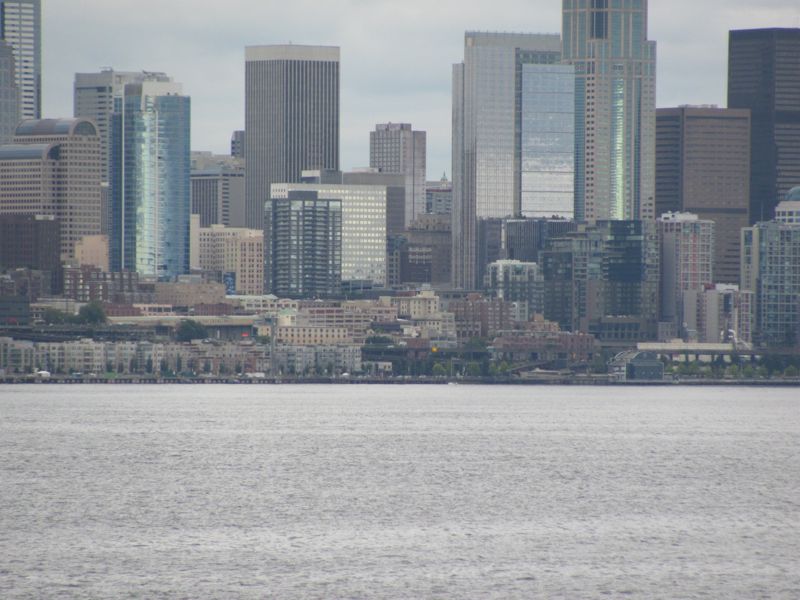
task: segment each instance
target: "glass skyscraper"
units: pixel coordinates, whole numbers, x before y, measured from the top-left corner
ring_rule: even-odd
[[[453,236],[453,283],[456,288],[473,289],[480,285],[483,276],[478,259],[478,220],[556,214],[568,215],[572,212],[574,80],[571,66],[559,66],[561,42],[558,35],[466,32],[465,37],[464,61],[453,66],[453,203],[452,214]]]
[[[126,85],[123,96],[117,100],[117,109],[112,118],[112,221],[111,269],[135,271],[144,276],[166,281],[189,271],[190,174],[190,97],[182,95],[180,83],[148,81]]]
[[[168,82],[172,80],[163,73],[116,71],[112,68],[107,68],[95,73],[76,73],[73,87],[74,109],[74,116],[92,119],[97,125],[103,152],[103,181],[110,181],[110,157],[111,153],[110,140],[111,117],[115,110],[115,103],[117,99],[122,97],[126,85],[132,83],[140,83],[146,81],[155,81]]]
[[[541,59],[549,60],[553,54],[531,53],[518,53],[518,61],[521,72],[521,106],[518,130],[520,136],[519,151],[521,160],[519,172],[520,216],[534,218],[573,217],[575,158],[574,146],[575,104],[575,77],[574,68],[568,65],[538,64]]]
[[[659,278],[660,258],[657,227],[654,221],[626,221],[614,220],[579,225],[578,230],[549,241],[548,248],[540,254],[542,267],[545,277],[545,318],[559,323],[562,329],[594,334],[604,345],[628,348],[637,342],[651,341],[657,338],[659,311]]]
[[[731,31],[729,37],[728,108],[747,109],[751,111],[752,129],[750,161],[750,223],[771,220],[774,216],[776,206],[792,188],[800,183],[800,28]]]
[[[655,219],[655,117],[656,95],[656,43],[647,39],[647,0],[563,0],[563,61],[574,66],[576,71],[576,146],[575,216],[579,221]]]

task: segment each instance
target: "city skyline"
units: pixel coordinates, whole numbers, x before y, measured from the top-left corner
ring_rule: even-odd
[[[224,12],[209,2],[194,2],[190,13],[183,2],[158,7],[161,18],[154,25],[149,8],[156,2],[126,0],[112,4],[89,0],[80,15],[63,3],[45,3],[43,10],[44,43],[43,47],[44,117],[65,117],[72,114],[72,83],[75,72],[96,71],[107,65],[119,70],[158,70],[174,74],[193,98],[193,149],[228,152],[231,132],[244,126],[244,49],[245,45],[283,43],[340,45],[342,49],[342,169],[366,166],[370,160],[367,132],[380,122],[411,122],[414,128],[428,132],[428,172],[435,179],[445,170],[450,177],[450,68],[461,56],[464,31],[472,29],[540,33],[560,32],[561,1],[538,0],[534,3],[508,0],[493,4],[492,10],[459,7],[448,1],[431,6],[415,0],[401,4],[382,2],[365,6],[355,2],[328,7],[302,1],[287,9],[272,3],[256,4],[242,0],[226,4]],[[791,0],[772,0],[757,8],[742,0],[709,2],[699,6],[683,1],[653,4],[650,8],[650,38],[659,43],[657,107],[684,104],[726,104],[727,60],[727,31],[733,28],[800,27],[800,8]],[[135,42],[145,28],[151,32],[147,47]],[[311,6],[318,18],[307,19]]]

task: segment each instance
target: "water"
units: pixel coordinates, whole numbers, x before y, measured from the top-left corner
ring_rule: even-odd
[[[232,386],[21,386],[0,388],[0,598],[532,598],[800,598],[800,396],[797,390],[747,389],[346,386]]]

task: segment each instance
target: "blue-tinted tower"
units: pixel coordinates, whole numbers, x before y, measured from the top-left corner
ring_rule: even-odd
[[[145,82],[126,85],[123,96],[117,99],[112,122],[112,228],[111,261],[112,270],[135,271],[145,277],[167,280],[189,272],[190,173],[190,97],[182,95],[181,85],[171,82]]]

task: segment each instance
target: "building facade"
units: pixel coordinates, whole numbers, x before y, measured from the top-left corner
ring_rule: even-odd
[[[577,229],[576,221],[564,219],[511,219],[503,222],[502,235],[503,254],[505,258],[518,261],[539,263],[539,253],[547,247],[548,240],[559,237]]]
[[[245,217],[245,172],[242,164],[232,161],[227,163],[193,165],[191,173],[191,212],[200,216],[200,223],[202,227],[209,227],[214,224],[219,224],[231,227],[244,227]]]
[[[655,219],[655,119],[656,97],[656,43],[648,40],[648,0],[628,0],[624,3],[607,0],[563,0],[563,62],[575,66],[576,82],[575,126],[576,144],[575,218],[581,221]]]
[[[539,215],[572,215],[574,176],[574,144],[575,78],[572,66],[559,64],[561,57],[561,43],[558,35],[489,33],[468,32],[465,36],[464,61],[453,66],[453,285],[460,290],[480,286],[484,274],[478,264],[478,232],[480,220]]]
[[[21,122],[15,133],[13,144],[0,147],[0,214],[51,215],[59,221],[61,232],[61,254],[64,261],[74,258],[75,244],[85,236],[98,235],[101,231],[101,161],[100,142],[95,125],[87,119],[45,119]]]
[[[232,133],[231,140],[231,146],[230,153],[232,157],[237,158],[244,159],[245,155],[245,130],[237,130]]]
[[[320,198],[339,200],[341,209],[341,281],[358,282],[368,282],[372,285],[382,287],[386,285],[387,231],[387,188],[383,186],[334,184],[319,183],[289,183],[272,185],[272,200],[287,198],[294,191],[316,192]],[[273,263],[273,270],[280,268]]]
[[[370,167],[385,173],[402,173],[405,177],[405,227],[409,226],[420,215],[426,211],[426,132],[413,130],[410,124],[389,123],[376,125],[375,131],[370,133]]]
[[[685,212],[696,214],[700,219],[713,221],[715,225],[715,282],[737,283],[739,279],[740,230],[749,225],[750,193],[750,112],[746,110],[683,106],[685,107],[658,109],[657,114],[656,159],[656,215],[672,212]]]
[[[797,332],[800,327],[800,224],[775,220],[763,222],[742,230],[742,272],[741,289],[755,292],[755,341],[763,345],[793,347],[797,340]],[[800,188],[794,188],[787,197],[787,203],[800,201]]]
[[[545,278],[545,319],[558,323],[563,330],[590,333],[606,346],[629,347],[632,343],[655,340],[658,332],[659,306],[659,264],[660,260],[656,224],[652,221],[601,221],[594,224],[581,225],[576,231],[549,242],[548,249],[541,253],[542,267]]]
[[[766,29],[731,31],[729,35],[728,79],[728,108],[751,110],[752,126],[750,162],[750,223],[772,220],[776,206],[800,180],[800,70],[800,28],[792,29]]]
[[[116,109],[116,104],[124,95],[125,86],[130,83],[141,83],[146,81],[167,82],[173,81],[166,74],[157,72],[130,72],[116,71],[112,68],[107,68],[95,73],[76,73],[73,86],[73,106],[74,116],[90,119],[96,124],[101,141],[103,176],[103,181],[109,182],[111,178],[111,145],[110,141],[112,116]]]
[[[713,284],[715,235],[714,222],[700,219],[696,215],[685,213],[667,213],[660,216],[657,222],[659,238],[661,271],[660,276],[661,295],[660,302],[661,321],[672,326],[673,335],[681,331],[685,321],[683,304],[684,292],[702,290]]]
[[[51,290],[59,292],[62,278],[61,266],[60,224],[53,216],[29,215],[0,215],[0,271],[22,268],[48,272],[50,279]]]
[[[1,0],[0,5],[0,38],[12,46],[14,52],[16,85],[19,92],[19,120],[41,119],[42,69],[41,0]]]
[[[515,175],[518,179],[516,187],[520,196],[519,209],[515,214],[527,218],[574,218],[575,144],[575,71],[573,66],[550,64],[555,58],[554,54],[519,50],[517,55],[518,67],[521,71],[517,81],[521,106],[518,115],[517,131],[520,137]]]
[[[245,79],[245,98],[246,228],[263,229],[264,206],[270,196],[272,184],[300,182],[302,170],[317,169],[339,170],[339,47],[283,45],[279,46],[252,46],[246,48]]]
[[[342,273],[343,201],[338,198],[327,197],[322,192],[310,190],[286,190],[281,194],[276,194],[267,205],[265,217],[265,251],[266,279],[268,291],[280,297],[293,298],[321,298],[339,295],[341,289]]]
[[[15,73],[15,59],[13,49],[8,43],[0,40],[0,145],[7,144],[11,142],[20,119],[19,96]]]
[[[443,175],[442,179],[438,181],[430,181],[426,183],[426,212],[430,214],[452,215],[453,190],[452,182],[447,179],[446,175]]]
[[[181,85],[173,82],[146,81],[141,83],[127,84],[112,119],[112,205],[111,270],[131,270],[143,276],[166,280],[189,272],[190,172],[190,98],[182,93]]]
[[[557,197],[563,200],[570,194],[572,175],[563,171],[569,168],[569,115],[574,109],[569,92],[569,68],[559,67],[561,45],[559,35],[466,32],[465,36],[464,61],[453,66],[452,152],[453,160],[453,285],[460,289],[476,289],[483,277],[477,263],[478,220],[489,218],[506,218],[520,215],[523,210],[523,189],[525,193],[525,210],[534,213]],[[561,123],[550,129],[544,124],[551,119]]]
[[[208,227],[200,227],[197,237],[198,243],[197,264],[192,264],[192,269],[221,273],[229,295],[233,294],[254,295],[262,294],[264,289],[264,240],[262,231],[239,228],[230,228],[223,225],[212,225]]]
[[[514,305],[514,321],[528,321],[534,314],[542,314],[544,310],[544,279],[543,274],[538,264],[509,260],[502,260],[489,264],[485,280],[485,288],[491,295]]]

